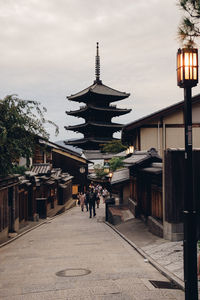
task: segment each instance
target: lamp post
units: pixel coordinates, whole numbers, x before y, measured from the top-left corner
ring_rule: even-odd
[[[183,212],[184,222],[184,271],[185,293],[185,300],[198,300],[198,292],[197,269],[197,233],[196,208],[196,204],[194,203],[193,190],[193,173],[192,150],[192,113],[191,92],[191,88],[197,85],[198,81],[198,50],[193,48],[185,48],[181,49],[178,49],[177,56],[177,83],[179,87],[184,88],[184,114],[185,136],[185,173],[184,208]]]
[[[110,198],[112,198],[112,186],[111,182],[113,174],[114,173],[110,171],[108,175],[110,187]]]
[[[108,162],[105,162],[104,165],[104,172],[108,174],[110,169],[110,166]]]
[[[108,207],[109,205],[113,205],[115,202],[112,198],[112,187],[111,182],[113,174],[111,171],[110,171],[108,175],[107,174],[109,185],[110,198],[105,200],[105,220],[108,221]]]

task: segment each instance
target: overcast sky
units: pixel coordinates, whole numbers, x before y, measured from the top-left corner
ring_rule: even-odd
[[[2,98],[8,94],[18,94],[19,98],[39,100],[47,109],[46,117],[59,125],[60,131],[59,136],[55,137],[52,126],[47,128],[51,141],[65,140],[82,136],[65,130],[63,126],[83,123],[83,119],[67,116],[64,111],[78,109],[80,104],[67,101],[66,97],[80,91],[92,84],[95,78],[94,69],[96,50],[96,42],[99,41],[101,65],[101,79],[104,84],[118,90],[130,93],[130,97],[117,103],[118,107],[132,108],[132,112],[112,121],[125,124],[177,102],[183,100],[183,90],[177,87],[176,80],[176,55],[177,49],[180,45],[177,39],[177,29],[182,13],[177,6],[177,0],[55,0],[0,0],[0,80],[1,88],[0,97]],[[193,88],[193,94],[199,93],[199,87]]]

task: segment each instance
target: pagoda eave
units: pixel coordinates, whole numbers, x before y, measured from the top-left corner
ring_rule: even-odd
[[[94,149],[99,149],[99,145],[102,144],[106,144],[113,140],[119,140],[115,138],[110,139],[92,138],[81,138],[83,139],[79,139],[71,141],[65,141],[65,144],[68,145],[73,145],[73,146],[81,148],[87,150],[91,149],[91,146]]]
[[[97,123],[85,123],[81,124],[72,126],[65,126],[65,129],[68,130],[77,131],[75,130],[79,131],[83,129],[87,130],[91,128],[108,129],[121,130],[123,126],[122,124],[118,124],[112,123],[108,124],[102,123],[103,124]]]
[[[66,111],[66,114],[69,115],[77,117],[81,117],[83,118],[87,116],[89,112],[105,112],[111,116],[112,117],[113,117],[126,114],[130,112],[131,112],[132,109],[124,109],[113,107],[100,107],[90,106],[86,106],[78,110],[72,111]]]
[[[122,100],[130,96],[130,93],[121,92],[111,88],[102,84],[95,83],[87,88],[73,95],[67,97],[68,99],[69,100],[79,102],[83,102],[87,103],[90,99],[98,99],[100,102],[102,98],[102,100],[108,102],[112,102]]]

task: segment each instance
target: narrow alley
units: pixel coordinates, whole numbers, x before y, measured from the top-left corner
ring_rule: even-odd
[[[150,280],[167,282],[168,280],[162,275],[138,253],[122,238],[108,226],[104,222],[105,208],[101,203],[95,218],[89,219],[89,215],[87,211],[81,212],[80,207],[75,207],[63,214],[49,220],[45,223],[10,243],[0,249],[0,299],[7,300],[48,300],[53,299],[57,300],[66,299],[82,300],[90,299],[94,300],[98,299],[151,300],[179,300],[184,299],[184,291],[177,289],[160,289],[153,286]]]

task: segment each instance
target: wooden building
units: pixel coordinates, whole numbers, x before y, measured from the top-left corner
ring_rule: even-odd
[[[62,168],[63,172],[67,172],[71,174],[73,177],[72,194],[74,198],[77,196],[78,192],[85,191],[86,191],[88,184],[88,178],[87,180],[88,172],[88,165],[89,161],[77,153],[68,150],[64,148],[54,148],[52,152],[52,156],[53,166],[57,168]]]
[[[41,146],[35,154],[34,159],[33,157],[33,162],[37,162],[50,164],[51,168],[60,168],[65,173],[69,173],[73,177],[72,182],[72,194],[74,199],[80,191],[86,190],[88,183],[87,177],[88,173],[88,163],[91,163],[79,153],[67,148],[52,142],[39,139],[39,145]]]
[[[184,162],[181,159],[181,154],[180,149],[184,149],[184,102],[182,101],[124,126],[122,133],[122,141],[134,146],[136,150],[142,151],[154,147],[162,158],[162,175],[158,174],[154,174],[154,182],[156,179],[157,191],[155,195],[154,208],[151,206],[151,218],[149,217],[149,213],[147,213],[147,221],[151,220],[152,230],[163,231],[163,237],[170,240],[181,240],[183,237],[183,225],[180,216],[182,208],[180,199],[183,198],[183,183],[178,185],[177,180],[181,182],[183,174],[181,170]],[[197,95],[192,98],[192,106],[193,124],[192,128],[193,138],[193,149],[200,149],[200,95]],[[144,193],[142,203],[142,210],[146,212],[145,203],[149,203],[148,199],[148,193]],[[196,170],[195,180],[197,187],[199,186],[198,182],[199,178],[198,172],[199,164]],[[169,157],[173,156],[170,151],[175,151],[174,158],[177,154],[177,159],[173,160]],[[179,193],[179,201],[175,194]],[[137,180],[139,180],[141,174],[138,174]],[[133,179],[133,186],[136,179]],[[152,227],[154,222],[155,228]],[[132,190],[130,190],[130,194],[132,194]],[[131,199],[135,195],[131,195]],[[146,176],[146,183],[148,180]]]
[[[24,176],[10,176],[0,179],[0,242],[5,241],[11,233],[14,235],[18,233],[24,226],[28,225],[30,221],[38,221],[39,217],[42,218],[55,215],[58,211],[63,210],[66,203],[72,199],[72,184],[73,176],[68,173],[70,169],[77,168],[77,155],[79,158],[79,168],[85,166],[85,172],[84,177],[87,176],[87,160],[80,158],[78,154],[73,154],[69,151],[62,150],[62,147],[43,140],[38,137],[34,155],[32,158],[32,165],[31,170],[26,172]],[[60,150],[60,155],[65,157],[67,156],[63,154],[65,151],[72,161],[69,168],[69,164],[65,158],[61,165],[62,169],[53,167],[53,152],[55,148],[58,153]],[[26,159],[20,159],[20,164],[26,165]]]
[[[100,61],[98,43],[97,44],[96,67],[96,79],[92,85],[77,93],[68,97],[69,100],[77,102],[82,102],[86,105],[81,106],[79,110],[65,112],[69,115],[85,119],[85,122],[77,125],[64,127],[68,130],[71,130],[82,134],[85,136],[83,138],[71,141],[66,141],[66,144],[77,146],[83,149],[88,150],[92,150],[99,149],[99,145],[107,143],[113,139],[113,133],[121,130],[124,125],[116,123],[111,122],[112,118],[129,113],[132,109],[125,109],[117,108],[116,105],[111,105],[110,103],[119,101],[129,97],[129,94],[115,90],[103,84],[100,78]]]
[[[72,195],[72,178],[74,177],[67,173],[63,173],[60,168],[51,168],[50,164],[34,164],[29,175],[32,176],[34,175],[36,188],[35,197],[35,201],[36,211],[40,218],[45,218],[52,215],[64,207],[59,207],[65,205],[65,203],[71,199]]]
[[[0,179],[0,242],[2,242],[6,240],[8,236],[9,232],[11,232],[18,231],[19,227],[19,218],[18,209],[19,205],[18,200],[18,178],[15,176],[8,176],[8,177]]]
[[[151,148],[155,148],[158,152],[158,154],[162,157],[165,150],[169,148],[184,148],[184,100],[175,104],[158,111],[128,124],[123,127],[122,132],[122,141],[134,146],[136,150],[146,150]],[[200,93],[192,98],[192,107],[193,129],[193,148],[200,148]]]

